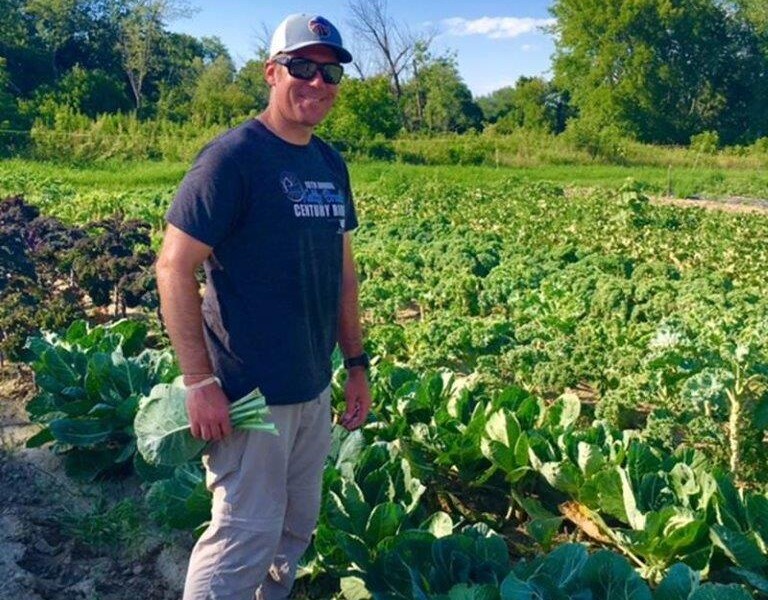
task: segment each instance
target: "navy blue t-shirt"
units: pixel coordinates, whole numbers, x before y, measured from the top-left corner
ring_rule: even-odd
[[[169,223],[214,249],[204,265],[207,279],[202,305],[205,338],[215,373],[221,378],[224,391],[232,401],[258,387],[269,404],[289,404],[307,401],[318,395],[329,383],[331,375],[331,355],[336,343],[341,290],[343,233],[357,226],[347,168],[339,154],[315,136],[308,145],[295,145],[280,139],[255,118],[218,137],[202,151],[183,181],[166,216]]]

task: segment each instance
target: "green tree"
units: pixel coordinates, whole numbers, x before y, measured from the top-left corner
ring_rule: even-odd
[[[768,33],[768,4],[763,0],[738,0],[736,3],[737,7],[744,11],[745,18],[754,26],[756,30],[762,34]]]
[[[203,42],[190,35],[166,32],[160,40],[158,51],[159,60],[156,69],[153,70],[145,88],[144,96],[154,102],[155,116],[162,119],[169,119],[176,122],[183,122],[191,117],[191,104],[198,79],[209,62]]]
[[[481,108],[485,120],[496,125],[496,132],[507,133],[519,128],[533,129],[557,134],[564,130],[569,111],[567,95],[559,91],[554,84],[539,77],[520,77],[514,87],[505,87],[488,96],[478,99],[477,105]]]
[[[130,101],[125,93],[123,84],[112,75],[98,69],[88,70],[76,65],[61,78],[56,96],[59,103],[67,105],[93,118],[100,114],[119,112],[130,108]]]
[[[141,110],[144,93],[144,84],[147,77],[158,64],[157,52],[165,35],[165,25],[170,20],[189,13],[189,9],[185,0],[121,0],[119,12],[120,33],[118,45],[122,59],[122,63],[134,97],[136,109]]]
[[[253,99],[248,97],[245,93],[234,81],[235,70],[231,60],[226,56],[219,56],[210,65],[206,66],[197,81],[191,104],[192,119],[201,125],[222,124],[230,124],[233,119],[245,116],[248,112],[256,107]]]
[[[460,133],[473,129],[479,129],[482,124],[482,112],[474,102],[470,91],[462,80],[454,57],[448,56],[433,58],[425,52],[417,59],[414,77],[404,87],[404,111],[411,130],[418,130],[434,133],[456,132]]]
[[[0,0],[0,54],[6,61],[5,68],[8,74],[7,86],[20,97],[24,97],[31,93],[41,82],[53,82],[53,73],[51,69],[51,59],[49,53],[35,28],[33,18],[24,12],[25,0]]]
[[[205,36],[200,39],[200,44],[202,48],[202,57],[206,63],[211,63],[220,57],[224,57],[231,61],[231,57],[224,43],[216,36]]]
[[[400,109],[391,92],[389,81],[386,75],[363,80],[347,78],[342,82],[340,92],[334,109],[318,130],[319,134],[332,140],[341,140],[351,143],[371,140],[378,136],[389,138],[394,137],[401,128]]]
[[[24,11],[33,18],[34,26],[39,37],[44,43],[50,53],[52,70],[55,76],[59,71],[57,60],[58,53],[69,40],[75,35],[80,25],[80,5],[78,0],[27,0]]]
[[[752,135],[745,118],[735,115],[748,115],[764,123],[753,98],[760,98],[766,66],[754,29],[730,7],[718,0],[634,0],[628,1],[598,0],[588,3],[577,0],[556,0],[551,10],[557,18],[554,68],[556,84],[570,92],[582,117],[597,125],[613,125],[621,132],[645,141],[684,143],[694,134],[706,130],[718,130],[723,139],[731,142]]]
[[[512,110],[515,102],[515,86],[505,86],[494,91],[489,95],[478,97],[477,104],[482,112],[484,121],[494,123],[504,116]]]
[[[238,72],[235,80],[237,85],[248,98],[252,100],[254,107],[259,110],[267,106],[269,99],[269,93],[270,89],[264,78],[264,60],[252,60],[247,61]]]
[[[5,65],[5,59],[0,56],[0,128],[10,128],[14,126],[18,117],[18,106],[13,96],[9,90],[9,84],[10,80]]]

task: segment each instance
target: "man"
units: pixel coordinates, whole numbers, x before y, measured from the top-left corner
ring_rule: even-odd
[[[357,224],[346,166],[340,156],[312,133],[334,104],[344,64],[352,60],[336,28],[323,17],[300,14],[287,17],[274,33],[264,76],[271,89],[268,107],[257,118],[223,134],[204,149],[185,178],[167,214],[168,225],[157,266],[158,285],[165,323],[184,375],[192,434],[212,442],[204,459],[213,500],[212,522],[192,551],[183,599],[241,600],[287,598],[293,584],[297,562],[307,546],[319,513],[322,471],[330,443],[330,355],[338,341],[347,366],[346,410],[340,422],[350,431],[364,423],[371,403],[358,314],[357,283],[349,233]],[[265,396],[280,435],[232,430],[227,404],[257,387]],[[195,271],[203,263],[207,279],[201,304]]]

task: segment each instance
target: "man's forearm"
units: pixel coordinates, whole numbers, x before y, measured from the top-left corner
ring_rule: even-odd
[[[338,332],[338,343],[343,355],[347,357],[357,356],[363,353],[362,331],[360,323],[358,299],[358,286],[356,276],[352,281],[345,281],[342,287],[343,291],[341,301]]]
[[[205,377],[213,372],[203,335],[200,292],[197,281],[193,274],[185,273],[166,265],[158,264],[157,271],[157,278],[163,318],[173,347],[176,352],[182,372],[189,377],[188,383],[193,382],[196,377]]]
[[[344,236],[343,249],[343,259],[340,310],[337,336],[339,347],[346,358],[357,356],[363,353],[362,331],[360,321],[358,295],[358,282],[349,233]]]

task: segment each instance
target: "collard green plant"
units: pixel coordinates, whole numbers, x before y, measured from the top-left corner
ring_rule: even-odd
[[[150,512],[155,520],[162,525],[173,529],[192,530],[198,530],[210,520],[211,510],[211,495],[206,488],[203,468],[199,462],[189,462],[175,468],[171,476],[154,482],[149,486],[146,496],[146,501]]]
[[[137,447],[143,458],[151,465],[180,466],[196,458],[206,446],[206,441],[192,436],[185,403],[186,391],[181,378],[177,378],[172,384],[159,384],[153,387],[147,396],[141,398],[134,422],[134,429],[137,440]],[[274,424],[264,420],[269,412],[264,398],[257,389],[230,405],[230,418],[234,428],[278,434]]]
[[[32,420],[42,426],[41,431],[27,441],[27,445],[33,447],[52,442],[55,450],[65,454],[68,472],[74,476],[92,479],[104,473],[130,469],[136,450],[133,424],[139,401],[155,384],[173,379],[179,372],[170,352],[143,348],[147,329],[140,321],[121,320],[110,325],[90,327],[85,321],[76,321],[61,335],[50,333],[29,339],[25,350],[34,373],[38,393],[26,407]]]

